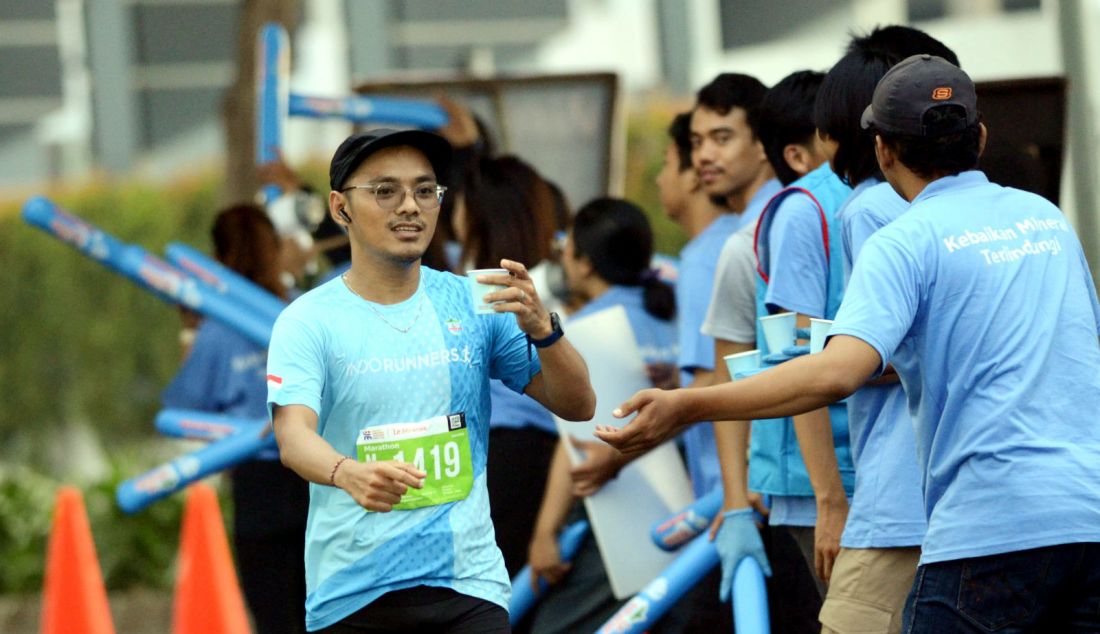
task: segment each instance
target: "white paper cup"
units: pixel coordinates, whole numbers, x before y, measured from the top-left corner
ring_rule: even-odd
[[[484,296],[489,293],[502,290],[508,287],[501,285],[479,283],[476,278],[481,275],[510,275],[508,270],[501,268],[495,268],[493,269],[481,269],[468,271],[467,273],[475,314],[491,314],[495,312],[491,304],[484,301]]]
[[[726,355],[723,357],[727,366],[732,381],[735,381],[738,373],[754,370],[760,367],[760,353],[758,349],[750,351]]]
[[[759,318],[769,354],[780,353],[785,349],[794,345],[796,341],[796,313],[786,312]]]
[[[833,323],[833,320],[810,318],[810,340],[809,349],[811,354],[818,353],[822,351],[825,345],[828,335]]]

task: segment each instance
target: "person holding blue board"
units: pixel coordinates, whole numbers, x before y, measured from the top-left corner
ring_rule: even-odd
[[[378,631],[509,632],[507,609],[510,583],[492,531],[485,478],[489,419],[489,379],[498,378],[514,391],[526,393],[565,420],[587,420],[593,415],[595,400],[584,361],[565,337],[558,318],[545,309],[523,263],[504,259],[501,272],[480,274],[476,287],[464,278],[421,266],[421,259],[435,231],[444,191],[436,176],[447,173],[452,148],[441,136],[418,130],[375,130],[352,135],[337,148],[330,166],[329,212],[348,231],[352,252],[350,271],[302,295],[281,314],[274,327],[268,361],[268,401],[282,460],[310,483],[310,510],[306,534],[307,630],[340,633]],[[489,303],[487,314],[476,314],[472,289],[484,285],[498,287],[476,298],[477,304]]]
[[[230,470],[234,505],[233,536],[242,589],[257,629],[265,634],[305,632],[305,578],[302,566],[308,497],[308,486],[294,473],[273,459],[246,461]],[[181,369],[162,395],[163,407],[207,411],[262,421],[266,416],[266,350],[215,319],[203,319]],[[280,276],[280,240],[266,213],[255,205],[243,204],[225,209],[217,215],[211,232],[218,261],[276,296],[285,299],[286,292]]]
[[[824,350],[732,384],[694,390],[641,392],[616,409],[617,416],[639,415],[621,430],[604,426],[597,435],[628,454],[657,445],[690,421],[723,417],[759,419],[801,413],[847,397],[892,364],[905,390],[913,422],[927,526],[917,572],[904,609],[902,628],[907,633],[1008,631],[1025,632],[1097,631],[1100,624],[1100,426],[1095,415],[1100,407],[1100,304],[1079,239],[1059,209],[1040,196],[991,183],[976,166],[986,139],[973,82],[963,71],[942,58],[922,53],[903,60],[883,75],[860,122],[875,135],[876,159],[886,180],[911,208],[867,239],[854,264],[848,289]]]

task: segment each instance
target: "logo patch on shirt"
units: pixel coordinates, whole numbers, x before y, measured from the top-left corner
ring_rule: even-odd
[[[385,429],[366,429],[361,431],[361,440],[379,440],[385,438]]]
[[[461,322],[457,319],[451,318],[444,321],[449,332],[453,335],[458,335],[462,330]]]
[[[268,388],[274,390],[282,388],[283,378],[276,375],[268,374],[266,377]]]

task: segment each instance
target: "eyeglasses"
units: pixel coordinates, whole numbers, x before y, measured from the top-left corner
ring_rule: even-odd
[[[373,195],[377,204],[382,210],[389,211],[396,209],[402,205],[407,193],[411,192],[416,203],[421,211],[432,211],[439,208],[447,187],[432,183],[421,183],[409,188],[393,183],[370,184],[349,186],[342,189],[341,193],[356,189],[369,190]]]

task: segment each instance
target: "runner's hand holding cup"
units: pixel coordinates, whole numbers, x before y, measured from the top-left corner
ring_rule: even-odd
[[[494,312],[509,312],[515,314],[519,328],[533,339],[544,339],[554,333],[549,313],[542,304],[528,271],[522,263],[502,258],[500,264],[509,274],[483,275],[477,276],[476,281],[482,284],[489,284],[506,287],[501,290],[488,293],[483,298],[484,302],[491,304]]]

